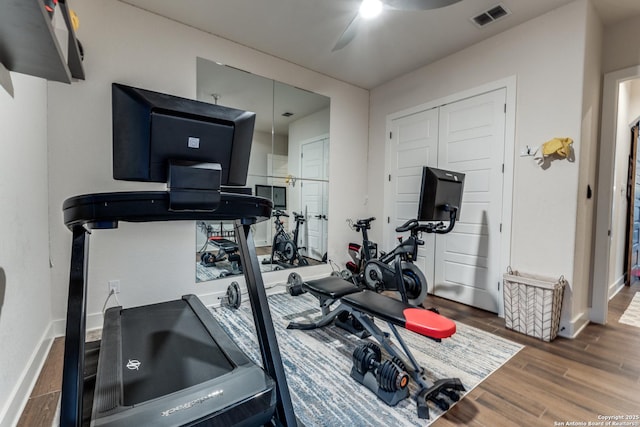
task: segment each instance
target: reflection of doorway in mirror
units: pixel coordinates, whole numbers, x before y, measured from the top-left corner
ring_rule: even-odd
[[[307,219],[302,241],[302,246],[307,248],[307,255],[315,259],[321,260],[327,251],[328,207],[328,182],[327,178],[328,164],[328,154],[329,138],[321,138],[301,144],[300,165],[300,208]]]

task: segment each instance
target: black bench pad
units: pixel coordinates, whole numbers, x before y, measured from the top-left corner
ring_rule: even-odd
[[[232,241],[228,239],[216,237],[211,237],[208,242],[216,246],[220,249],[227,253],[232,253],[238,251],[238,247],[237,243]]]
[[[364,290],[360,292],[347,295],[341,298],[341,302],[352,307],[357,310],[428,337],[438,339],[447,338],[453,335],[456,330],[456,324],[451,320],[432,311],[413,306],[396,299],[368,290]]]
[[[341,278],[333,276],[309,281],[303,283],[306,290],[315,295],[320,295],[334,299],[339,299],[346,295],[358,292],[361,290],[352,283]]]

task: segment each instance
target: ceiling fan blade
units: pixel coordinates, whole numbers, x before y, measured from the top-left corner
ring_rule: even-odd
[[[424,10],[435,9],[445,7],[456,3],[462,0],[382,0],[385,5],[391,8],[399,10]]]
[[[355,37],[357,33],[361,20],[360,15],[356,14],[344,31],[337,42],[335,46],[333,47],[332,52],[338,51],[343,48],[351,42]]]

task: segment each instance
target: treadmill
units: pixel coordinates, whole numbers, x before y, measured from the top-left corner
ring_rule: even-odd
[[[251,426],[260,425],[297,426],[253,240],[251,225],[270,218],[273,202],[222,186],[245,184],[255,114],[121,85],[112,86],[114,133],[113,159],[114,179],[167,182],[168,191],[139,191],[85,194],[69,198],[63,204],[64,223],[72,233],[72,243],[60,418],[60,426],[82,427],[84,413],[91,413],[90,426]],[[115,307],[106,311],[98,359],[92,408],[84,408],[83,393],[94,380],[85,377],[85,345],[89,235],[117,228],[120,222],[201,221],[233,220],[235,233],[262,357],[262,367],[253,363],[230,338],[196,296],[186,295],[174,300],[136,307]],[[195,151],[197,144],[211,146]]]
[[[193,295],[185,295],[182,299],[134,308],[113,307],[106,312],[97,373],[91,426],[181,425],[197,420],[219,425],[239,425],[248,426],[263,425],[269,421],[275,409],[275,382],[259,367],[252,363],[226,334],[198,298]]]

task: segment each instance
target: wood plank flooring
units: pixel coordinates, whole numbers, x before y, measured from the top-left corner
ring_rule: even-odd
[[[539,340],[505,329],[503,320],[491,314],[440,299],[431,299],[430,304],[439,307],[442,314],[524,345],[524,349],[484,381],[441,418],[434,423],[435,427],[458,425],[491,426],[549,426],[566,425],[570,422],[594,423],[601,421],[597,416],[616,415],[640,415],[640,328],[622,324],[617,321],[640,286],[626,287],[610,302],[608,324],[604,326],[591,324],[574,340],[558,338],[551,343],[545,343]],[[640,420],[635,420],[636,425],[640,425]]]
[[[17,427],[51,426],[54,418],[61,391],[64,348],[64,339],[60,337],[54,340],[44,365],[21,417]]]
[[[434,427],[443,427],[455,425],[493,426],[558,426],[568,422],[599,422],[598,415],[640,415],[640,328],[617,323],[640,285],[625,287],[610,303],[608,325],[590,325],[574,340],[558,338],[550,344],[506,329],[503,320],[493,314],[435,297],[429,297],[429,306],[437,306],[445,316],[525,345],[519,353],[472,391],[460,402],[434,423]],[[47,360],[19,423],[18,427],[51,426],[60,392],[63,349],[63,339],[58,337],[54,342]]]

